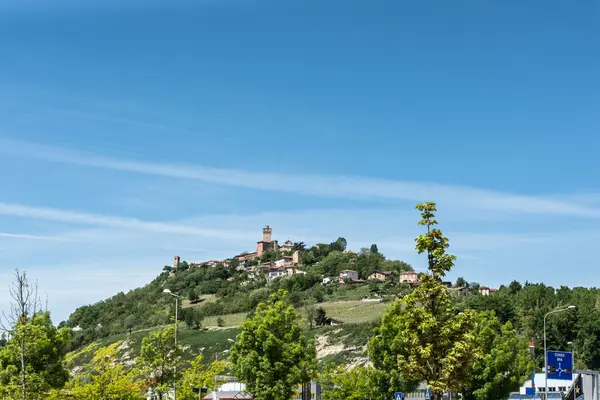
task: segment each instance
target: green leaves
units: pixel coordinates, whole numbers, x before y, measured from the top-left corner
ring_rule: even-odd
[[[421,235],[416,238],[416,249],[419,254],[426,252],[428,256],[428,267],[433,277],[438,278],[445,276],[448,271],[453,267],[456,257],[445,252],[449,246],[449,242],[439,229],[433,229],[432,226],[438,224],[434,218],[436,209],[436,205],[432,202],[416,205],[421,212],[422,219],[417,223],[427,227],[427,233]]]
[[[281,290],[270,296],[269,301],[259,304],[253,317],[245,321],[242,325],[242,330],[230,352],[235,375],[246,384],[246,390],[253,394],[255,398],[266,400],[279,400],[291,398],[295,392],[294,388],[299,384],[309,381],[313,375],[316,368],[316,352],[313,340],[307,340],[299,320],[300,316],[289,303],[287,291]]]
[[[530,356],[527,340],[518,335],[511,321],[502,325],[493,312],[478,313],[473,338],[478,351],[473,363],[469,368],[470,383],[461,389],[464,400],[506,399],[512,391],[516,391],[534,370],[534,363]]]
[[[160,395],[168,392],[179,378],[181,374],[182,361],[179,347],[175,345],[175,339],[176,329],[174,325],[169,325],[167,327],[153,331],[149,335],[143,339],[141,351],[137,361],[141,372],[146,376],[150,378],[150,387],[154,389]]]

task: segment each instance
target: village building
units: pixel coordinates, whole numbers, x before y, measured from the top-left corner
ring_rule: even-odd
[[[413,271],[408,271],[400,273],[399,278],[399,283],[402,283],[415,284],[419,282],[419,276],[417,272]]]
[[[351,270],[344,270],[340,272],[339,277],[339,282],[340,284],[344,284],[347,282],[352,283],[356,283],[360,282],[359,278],[359,274],[357,271]]]
[[[392,271],[378,271],[368,276],[368,280],[376,280],[381,282],[385,282],[391,280],[393,274]]]
[[[277,250],[279,249],[279,245],[277,240],[272,240],[272,228],[267,224],[263,230],[263,239],[257,243],[257,250],[256,252],[259,258],[263,252],[270,249]]]

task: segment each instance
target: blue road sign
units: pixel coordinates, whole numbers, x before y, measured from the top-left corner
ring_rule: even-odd
[[[404,400],[404,396],[403,392],[395,392],[394,395],[394,400]]]
[[[427,388],[426,390],[425,388],[425,400],[431,400],[431,389]]]
[[[572,353],[566,352],[548,351],[547,354],[547,377],[550,379],[569,380],[572,381],[572,377],[573,361]]]
[[[524,394],[529,395],[535,395],[536,393],[536,388],[532,387],[527,387],[526,389],[526,393]]]

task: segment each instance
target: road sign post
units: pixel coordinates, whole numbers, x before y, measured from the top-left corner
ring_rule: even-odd
[[[394,395],[394,400],[404,400],[404,396],[403,392],[395,392]]]
[[[432,389],[429,388],[425,389],[425,400],[431,400],[431,390]]]
[[[567,380],[572,381],[573,377],[573,356],[571,352],[567,352],[547,351],[547,361],[548,369],[546,372],[548,379]]]

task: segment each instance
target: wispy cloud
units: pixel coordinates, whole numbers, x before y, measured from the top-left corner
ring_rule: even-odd
[[[251,237],[250,233],[234,230],[205,229],[199,227],[159,222],[143,221],[138,219],[80,212],[68,210],[64,210],[49,208],[32,207],[18,204],[14,204],[0,203],[0,215],[4,215],[28,218],[32,218],[64,222],[79,224],[110,227],[123,229],[144,230],[165,233],[171,233],[232,239],[246,238]]]
[[[44,240],[55,241],[65,241],[70,240],[65,238],[54,236],[45,236],[25,234],[9,233],[4,232],[0,232],[0,237],[12,238],[19,239]]]
[[[401,181],[362,177],[287,174],[217,168],[198,165],[170,164],[116,159],[55,147],[0,138],[0,151],[50,162],[61,163],[127,172],[198,181],[260,190],[293,193],[302,195],[358,199],[372,199],[403,200],[415,202],[427,200],[437,200],[440,204],[458,206],[469,209],[490,210],[518,213],[564,215],[587,217],[600,217],[600,209],[550,197],[527,196],[475,188],[414,181]]]

